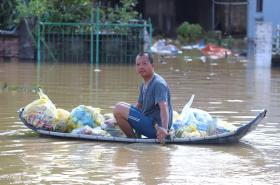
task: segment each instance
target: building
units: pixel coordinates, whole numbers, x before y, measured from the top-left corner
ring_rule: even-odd
[[[187,21],[191,23],[199,24],[206,30],[220,30],[224,33],[229,34],[245,36],[249,39],[253,39],[255,35],[255,27],[256,21],[263,21],[272,23],[274,31],[278,23],[280,25],[280,13],[279,9],[280,5],[280,0],[151,0],[139,0],[138,11],[142,13],[144,19],[151,18],[154,28],[154,33],[172,37],[176,35],[176,29],[182,22]]]
[[[247,32],[247,36],[249,40],[253,40],[255,36],[255,29],[256,21],[258,21],[271,22],[275,35],[275,31],[278,24],[280,24],[280,13],[279,9],[280,5],[280,1],[278,0],[248,0],[248,17]]]
[[[206,30],[221,30],[224,34],[246,35],[247,29],[247,0],[151,0],[138,0],[138,11],[142,13],[144,19],[151,18],[154,28],[154,33],[166,36],[172,37],[176,36],[176,30],[179,25],[185,21],[194,24],[199,24]]]

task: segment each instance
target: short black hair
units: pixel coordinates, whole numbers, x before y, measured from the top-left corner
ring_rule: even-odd
[[[153,64],[153,57],[151,53],[152,52],[142,52],[138,54],[136,58],[137,60],[138,57],[147,56],[150,63]]]

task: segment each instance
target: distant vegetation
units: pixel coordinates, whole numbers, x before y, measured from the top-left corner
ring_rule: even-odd
[[[184,22],[177,28],[177,32],[178,40],[183,44],[191,43],[196,42],[203,37],[203,31],[202,27],[198,24],[191,24],[188,22]]]
[[[233,39],[231,35],[223,36],[222,37],[222,32],[220,31],[209,31],[204,34],[204,39],[205,43],[210,43],[225,47],[231,49],[233,45]]]
[[[15,4],[16,4],[15,0],[0,0],[0,29],[2,29],[4,28],[8,30],[13,28],[14,26],[15,28],[15,24],[14,20],[16,19],[17,15],[15,8]]]
[[[206,31],[198,24],[192,24],[185,21],[177,28],[177,38],[180,42],[182,44],[191,44],[199,42],[201,40],[205,40],[203,41],[207,44],[208,43],[214,44],[228,48],[231,48],[233,43],[233,39],[230,34],[229,36],[223,37],[221,31]]]
[[[39,18],[43,21],[56,22],[89,22],[91,18],[91,14],[95,15],[97,4],[100,8],[100,20],[104,22],[121,22],[125,23],[129,20],[138,18],[140,14],[136,11],[134,9],[137,4],[137,0],[120,0],[119,4],[110,3],[111,6],[102,6],[102,0],[98,1],[86,0],[0,0],[0,29],[8,29],[17,25],[21,17],[34,17]]]

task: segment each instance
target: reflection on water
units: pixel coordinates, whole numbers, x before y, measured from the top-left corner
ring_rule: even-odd
[[[191,145],[187,146],[179,145],[166,146],[137,144],[118,144],[56,139],[41,137],[29,130],[19,121],[16,110],[38,98],[33,89],[40,86],[57,106],[71,111],[75,107],[81,104],[90,105],[102,108],[104,113],[111,112],[114,104],[119,101],[135,103],[141,79],[137,76],[133,65],[114,64],[100,65],[100,72],[95,72],[95,67],[87,64],[44,63],[39,66],[31,62],[0,62],[0,175],[0,181],[4,184],[15,183],[24,184],[64,184],[68,182],[72,184],[120,184],[124,181],[130,184],[200,184],[204,183],[219,184],[225,183],[240,184],[240,176],[245,184],[278,184],[280,143],[279,130],[280,70],[257,68],[250,62],[236,61],[232,59],[227,62],[214,60],[205,62],[195,61],[186,63],[181,57],[174,59],[166,59],[164,63],[156,62],[156,71],[167,79],[172,93],[172,101],[175,110],[180,111],[193,93],[195,96],[193,107],[204,109],[213,115],[236,124],[242,124],[252,120],[259,110],[266,108],[268,112],[267,116],[255,131],[246,136],[239,144],[227,146],[201,146]]]

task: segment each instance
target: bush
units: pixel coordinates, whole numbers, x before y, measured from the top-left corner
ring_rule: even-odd
[[[187,22],[183,22],[177,29],[178,38],[180,42],[184,44],[189,43],[195,42],[201,39],[203,31],[202,27],[198,24],[191,24]]]
[[[232,49],[233,43],[233,39],[231,35],[229,35],[225,37],[223,37],[221,31],[208,31],[205,35],[204,37],[205,43],[210,44],[214,44],[231,49]]]

